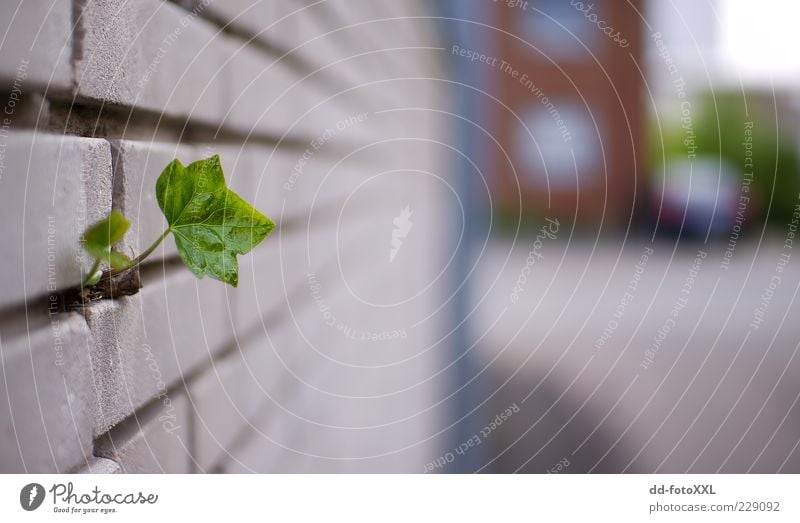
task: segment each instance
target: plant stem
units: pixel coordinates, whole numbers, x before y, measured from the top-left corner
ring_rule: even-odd
[[[91,280],[99,269],[101,261],[96,258],[90,270],[87,274],[82,284],[82,287],[88,286],[89,281]]]
[[[135,268],[139,265],[157,248],[167,235],[171,232],[168,227],[148,248],[135,258],[131,262],[128,266],[121,269],[113,269],[107,272],[104,278],[107,279]]]
[[[124,270],[126,270],[138,266],[142,262],[155,250],[171,231],[168,227],[149,247],[133,260],[131,265]]]

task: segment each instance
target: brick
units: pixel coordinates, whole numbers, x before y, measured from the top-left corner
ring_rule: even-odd
[[[230,38],[225,44],[229,59],[220,73],[226,78],[229,97],[227,111],[220,123],[241,133],[272,136],[281,139],[314,135],[319,120],[336,119],[342,112],[332,104],[322,103],[328,95],[312,80],[290,69],[286,60],[278,60],[257,49]]]
[[[109,144],[104,140],[23,132],[10,134],[5,141],[4,167],[0,173],[0,205],[6,217],[15,217],[18,225],[5,228],[5,248],[0,251],[0,264],[4,269],[0,282],[3,292],[0,296],[0,308],[23,302],[27,299],[66,289],[81,283],[81,268],[88,270],[90,263],[78,242],[86,226],[106,216],[111,207],[111,161]]]
[[[292,171],[304,152],[282,147],[274,148],[247,143],[240,147],[221,147],[211,144],[196,147],[202,151],[209,151],[220,154],[227,181],[230,187],[258,209],[278,222],[307,219],[310,206],[321,207],[332,206],[343,202],[354,182],[346,184],[339,178],[329,181],[324,190],[315,195],[320,180],[333,165],[332,155],[325,151],[314,154],[301,175],[297,176],[294,180],[290,180]],[[343,178],[348,174],[353,181],[358,176],[364,176],[363,167],[350,174],[345,168],[335,173]],[[291,191],[284,187],[285,183],[291,183]]]
[[[233,330],[229,311],[227,291],[223,283],[208,279],[198,280],[185,268],[167,272],[165,279],[147,278],[139,294],[93,305],[85,313],[95,339],[92,357],[101,398],[102,416],[95,430],[96,435],[105,432],[165,389],[173,386],[233,340]]]
[[[259,2],[255,3],[247,0],[231,0],[224,3],[210,3],[206,9],[216,17],[224,20],[240,32],[253,36],[257,40],[284,52],[288,51],[297,45],[294,41],[315,36],[317,32],[316,28],[324,26],[318,18],[324,14],[318,6],[306,6],[291,0],[278,0],[271,2]]]
[[[363,54],[358,60],[362,63],[357,68],[369,77],[376,73],[381,75],[385,74],[419,76],[426,61],[421,54],[411,61],[404,60],[404,52],[395,50],[401,47],[441,47],[439,34],[431,20],[417,17],[429,17],[433,14],[429,5],[417,2],[408,2],[379,5],[367,0],[349,0],[345,2],[334,2],[326,3],[325,7],[331,11],[328,17],[340,20],[337,25],[341,30],[336,32],[331,38],[335,42],[340,41],[343,55],[347,57]],[[429,53],[417,49],[416,53]],[[402,97],[403,92],[396,91]]]
[[[117,474],[122,473],[122,469],[118,463],[110,459],[97,457],[93,457],[88,460],[88,463],[75,472],[79,474]]]
[[[249,163],[248,172],[255,175],[249,189],[243,187],[242,195],[248,195],[247,200],[279,222],[295,221],[303,227],[311,214],[315,214],[312,223],[327,220],[327,216],[320,217],[320,213],[333,213],[339,211],[350,194],[368,178],[383,169],[377,162],[364,162],[360,152],[344,159],[348,152],[338,148],[344,142],[352,143],[355,139],[349,130],[331,138],[315,150],[309,141],[307,148],[302,150],[280,149],[273,151],[265,148],[253,147],[247,149],[245,161]],[[335,129],[336,121],[326,121],[317,137],[328,136],[325,129]]]
[[[351,164],[329,172],[337,160],[334,148],[335,144],[329,142],[316,151],[308,142],[309,154],[302,150],[277,148],[273,149],[260,146],[246,146],[237,159],[242,177],[237,191],[255,206],[277,221],[307,218],[309,209],[341,205],[352,187],[366,176],[363,165],[350,169]],[[335,128],[335,120],[325,123],[320,133],[325,133],[324,128]],[[327,174],[327,182],[320,184]],[[323,189],[316,193],[321,184]],[[344,132],[340,138],[346,139]]]
[[[219,472],[230,473],[302,473],[309,462],[309,457],[293,448],[306,437],[309,427],[286,412],[273,413],[274,408],[267,409],[268,417],[263,417],[251,426],[245,428],[241,444],[230,451],[216,467]]]
[[[96,455],[112,460],[118,464],[123,473],[187,473],[191,471],[190,445],[189,439],[190,411],[186,398],[182,393],[176,392],[158,400],[122,423],[112,431],[99,439],[96,445]]]
[[[357,185],[357,176],[364,176],[364,168],[342,168],[341,175],[349,177],[349,183],[342,179],[327,184],[315,200],[314,194],[318,180],[324,173],[323,166],[331,164],[324,156],[318,160],[319,170],[308,169],[298,178],[292,191],[285,191],[282,186],[296,159],[290,152],[278,150],[273,154],[267,149],[250,147],[237,157],[237,170],[244,174],[240,193],[278,223],[278,229],[251,253],[240,258],[240,287],[233,295],[236,309],[235,320],[238,329],[248,328],[265,316],[285,306],[288,294],[297,293],[300,288],[307,297],[306,280],[310,268],[306,260],[308,248],[312,248],[313,269],[324,266],[335,267],[337,252],[337,239],[344,246],[354,244],[365,229],[372,227],[371,222],[362,220],[355,213],[343,223],[338,223],[335,213],[344,202],[350,190]],[[316,211],[309,233],[307,223],[311,205]]]
[[[77,94],[97,100],[138,107],[172,116],[190,116],[195,119],[216,123],[225,112],[224,78],[218,74],[227,57],[220,42],[222,38],[214,27],[195,15],[169,3],[155,0],[144,0],[133,3],[126,0],[88,0],[81,8],[80,52],[76,65]]]
[[[227,438],[232,438],[235,426],[244,431],[230,447],[222,442],[231,440],[221,436],[215,448],[219,466],[207,467],[203,459],[203,470],[231,472],[332,472],[421,471],[438,443],[431,428],[442,415],[441,409],[429,409],[430,398],[441,397],[440,380],[428,379],[432,368],[441,368],[436,351],[423,352],[438,339],[431,328],[418,329],[419,333],[392,345],[382,344],[379,351],[369,351],[324,324],[321,313],[310,299],[306,284],[301,279],[297,296],[274,312],[265,325],[240,330],[259,338],[251,344],[260,346],[260,357],[282,357],[263,366],[271,372],[264,380],[264,389],[269,394],[253,421],[231,413],[221,418],[203,415],[222,427]],[[327,303],[338,315],[350,311],[352,298],[342,285],[332,284],[324,290]],[[361,276],[379,287],[384,284],[378,267],[372,267]],[[289,330],[276,336],[272,330],[275,323]],[[291,310],[292,319],[281,319],[281,309]],[[402,364],[388,365],[392,358],[409,360]],[[213,396],[219,401],[225,395],[218,390]],[[264,329],[271,335],[272,343],[266,341]],[[386,368],[367,368],[363,365],[382,365]],[[264,302],[264,291],[257,290],[259,298]],[[208,411],[224,411],[221,406]],[[401,313],[393,309],[392,317]],[[409,314],[407,306],[402,314]]]
[[[304,342],[295,344],[295,351],[303,351],[302,364],[292,368],[298,382],[295,386],[310,389],[308,407],[297,414],[316,423],[307,427],[308,435],[304,445],[293,447],[310,455],[317,455],[308,466],[310,471],[385,472],[390,471],[420,472],[437,444],[434,427],[445,414],[433,399],[442,397],[442,378],[437,378],[436,371],[446,366],[442,353],[445,347],[436,344],[441,335],[436,316],[414,329],[411,324],[422,319],[440,303],[430,298],[440,293],[428,294],[421,299],[387,309],[361,305],[335,276],[321,279],[325,301],[335,317],[357,331],[379,331],[403,326],[407,331],[407,338],[375,342],[351,339],[324,323],[321,313],[312,304],[310,314],[296,318],[296,329],[303,333]],[[419,279],[392,279],[386,277],[385,260],[362,260],[363,266],[359,278],[350,278],[349,283],[354,288],[382,293],[397,287],[421,288]],[[405,267],[414,276],[414,265]]]
[[[328,393],[312,393],[306,409],[297,414],[315,422],[305,446],[298,449],[320,458],[314,459],[313,472],[325,471],[334,462],[338,462],[340,472],[421,472],[435,447],[440,444],[442,437],[436,434],[441,422],[448,414],[444,406],[435,406],[435,399],[444,397],[435,380],[428,380],[435,363],[431,358],[421,359],[415,364],[398,365],[388,369],[365,369],[355,372],[342,366],[337,370],[324,369],[310,386]],[[359,383],[360,393],[348,398],[335,395],[346,381]],[[393,391],[386,392],[386,383],[393,385]]]
[[[306,249],[306,236],[300,231],[285,233],[277,231],[262,244],[263,248],[250,256],[244,257],[240,263],[240,287],[233,296],[234,319],[237,330],[243,332],[261,323],[264,318],[273,315],[282,316],[291,294],[299,292],[307,294],[305,281],[307,272],[304,260]]]
[[[221,453],[220,472],[419,472],[431,458],[432,450],[438,443],[435,436],[436,420],[445,415],[440,409],[430,409],[431,399],[442,396],[434,379],[426,383],[432,368],[438,368],[431,356],[415,358],[409,363],[384,369],[370,368],[351,368],[328,358],[343,360],[343,349],[354,344],[321,323],[318,309],[307,308],[294,311],[294,319],[280,323],[289,326],[288,333],[277,338],[274,348],[260,337],[261,351],[275,351],[283,356],[283,360],[267,366],[275,376],[265,381],[273,387],[250,427],[245,423],[244,431],[226,453]],[[395,390],[410,389],[386,397],[370,398],[374,394],[385,393],[388,385]],[[353,398],[341,397],[346,383],[348,393],[367,396]],[[328,301],[335,309],[341,301],[335,297]]]
[[[249,329],[267,317],[281,316],[285,310],[296,310],[311,307],[313,303],[312,280],[323,280],[324,293],[333,292],[328,285],[332,282],[339,286],[338,270],[343,258],[357,263],[359,271],[371,266],[360,248],[369,243],[367,232],[375,228],[375,222],[359,219],[361,214],[339,222],[328,214],[314,220],[309,230],[305,218],[273,233],[255,253],[240,260],[240,287],[233,296],[236,329]],[[381,240],[387,245],[386,249],[379,249],[384,259],[388,251],[388,241],[390,229],[386,229]]]
[[[304,339],[309,336],[317,341],[328,332],[314,334],[298,331],[294,322],[288,318],[274,318],[269,322],[246,331],[248,341],[241,343],[241,352],[216,367],[220,377],[212,371],[190,387],[193,404],[197,407],[197,459],[201,471],[250,472],[297,472],[299,461],[306,462],[306,457],[292,450],[300,445],[316,427],[303,422],[301,418],[313,391],[296,378],[297,370],[305,367],[309,352]],[[306,308],[294,312],[294,320],[308,324],[307,317],[315,317],[319,312]],[[306,378],[314,377],[317,367],[308,369]]]
[[[427,407],[430,390],[421,390],[414,392],[417,397],[410,397],[408,393],[386,400],[352,399],[332,398],[313,387],[319,387],[329,369],[317,366],[309,384],[303,384],[292,377],[272,394],[251,426],[245,426],[245,432],[223,457],[217,470],[230,473],[253,472],[263,473],[400,472],[420,472],[432,457],[433,449],[442,443],[436,440],[435,419],[441,419],[442,411],[422,413],[403,422],[372,428],[365,428],[364,417],[359,425],[359,415],[374,417],[379,410],[404,403],[422,411]],[[386,411],[383,417],[392,418],[391,410]],[[324,410],[329,410],[327,418],[321,415]],[[301,362],[304,367],[313,366],[306,362]],[[333,379],[340,379],[340,372]]]
[[[94,437],[105,433],[166,387],[165,381],[163,387],[162,365],[158,358],[150,355],[143,331],[140,309],[141,303],[139,297],[123,297],[116,300],[103,301],[93,305],[84,312],[89,325],[94,334],[95,343],[92,348],[92,366],[98,391],[99,415],[93,429]],[[155,359],[152,372],[147,366]]]
[[[303,78],[293,71],[285,61],[277,61],[265,53],[223,33],[195,14],[203,11],[188,11],[166,2],[147,0],[133,4],[124,0],[102,2],[89,0],[82,8],[81,52],[76,64],[77,89],[79,94],[96,100],[137,107],[174,117],[184,117],[249,134],[281,136],[289,129],[291,135],[307,131],[312,122],[310,116],[294,125],[307,108],[320,100],[321,92],[307,81],[293,85]],[[313,114],[327,114],[330,108],[323,106]]]
[[[0,377],[0,469],[3,473],[65,473],[86,462],[92,455],[92,428],[95,416],[95,392],[89,356],[92,339],[84,320],[78,313],[56,314],[48,318],[44,311],[31,311],[26,318],[5,317],[0,329],[0,351],[2,370]]]
[[[311,397],[308,389],[297,385],[284,368],[288,359],[299,357],[291,350],[301,338],[290,328],[278,334],[270,333],[272,340],[283,342],[278,344],[268,344],[264,338],[251,344],[253,350],[284,352],[283,360],[261,368],[270,373],[263,376],[262,385],[267,395],[262,395],[258,409],[247,423],[240,424],[240,429],[235,442],[218,455],[219,459],[213,467],[204,470],[231,473],[273,473],[282,472],[293,473],[302,472],[308,457],[300,449],[307,446],[304,442],[317,427],[304,422],[300,417],[307,408]]]
[[[407,297],[410,288],[421,291],[438,276],[430,273],[433,269],[414,265],[419,257],[414,256],[414,251],[430,251],[433,240],[426,239],[427,229],[417,228],[405,246],[404,261],[390,266],[388,262],[393,218],[406,200],[401,199],[388,207],[382,202],[368,202],[372,197],[368,192],[362,202],[351,204],[340,223],[335,216],[322,216],[314,221],[308,231],[306,219],[299,220],[290,227],[276,231],[252,256],[244,257],[240,265],[241,288],[236,292],[234,304],[237,329],[246,329],[268,316],[274,315],[287,308],[291,310],[310,306],[313,302],[309,278],[311,272],[321,281],[322,291],[326,298],[344,285],[338,272],[340,268],[351,278],[357,278],[361,282],[374,282],[377,288],[369,291],[381,298],[380,292],[389,291],[400,299]],[[358,322],[366,317],[381,318],[373,314],[375,308],[356,304],[346,309],[350,318]],[[427,209],[436,209],[425,200],[415,199],[416,211],[422,224],[429,215],[432,220],[438,216]],[[384,220],[363,220],[359,218],[369,211],[372,216],[383,216]],[[418,301],[409,305],[419,312],[423,310],[430,312],[433,307],[420,307]],[[431,190],[430,183],[422,183],[420,187],[422,193]],[[394,201],[393,196],[386,196],[385,200]],[[362,279],[358,273],[366,273]],[[373,204],[377,209],[368,209]]]
[[[288,53],[288,58],[293,62],[300,63],[306,73],[313,72],[347,56],[346,49],[334,31],[338,26],[335,19],[330,16],[330,9],[323,4],[304,5],[290,0],[256,3],[246,0],[235,0],[222,3],[216,2],[209,5],[206,9],[217,18],[225,21],[240,33],[252,38],[273,51],[276,57]],[[344,61],[325,73],[325,80],[344,86],[357,84],[359,69]]]
[[[66,91],[71,88],[71,14],[72,2],[68,0],[56,0],[48,2],[0,2],[0,34],[4,35],[0,50],[0,77],[4,83],[13,84],[13,80],[18,77],[18,70],[25,74],[21,82],[24,91],[30,82],[38,87]]]
[[[215,362],[190,387],[189,394],[194,410],[195,458],[200,469],[207,470],[225,458],[238,435],[250,426],[260,407],[279,384],[284,366],[278,354],[287,348],[279,346],[284,338],[280,334],[280,329],[269,329],[273,342],[268,344],[264,338],[256,342],[243,342],[234,352]]]

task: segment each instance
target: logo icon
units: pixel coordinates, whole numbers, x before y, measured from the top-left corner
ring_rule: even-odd
[[[390,263],[394,260],[396,256],[403,244],[403,240],[407,237],[413,225],[410,219],[413,213],[407,204],[393,220],[394,229],[392,230],[391,247],[389,259]]]
[[[27,511],[32,511],[37,509],[42,503],[45,497],[45,490],[43,486],[37,483],[31,483],[24,486],[20,493],[20,503],[23,509]]]

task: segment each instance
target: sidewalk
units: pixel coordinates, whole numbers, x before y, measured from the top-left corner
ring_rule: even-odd
[[[673,244],[630,242],[622,249],[620,244],[547,240],[534,252],[532,237],[512,246],[511,242],[492,242],[480,262],[474,298],[476,305],[473,338],[481,340],[475,352],[496,393],[487,401],[486,416],[515,401],[522,409],[492,439],[490,457],[499,456],[485,470],[541,472],[560,467],[567,472],[800,472],[800,406],[800,364],[797,355],[800,338],[800,307],[795,300],[800,284],[800,252],[793,258],[780,237],[760,245],[739,243],[728,269],[721,262],[726,246],[687,245],[675,250]],[[526,266],[531,268],[526,278],[519,278]]]

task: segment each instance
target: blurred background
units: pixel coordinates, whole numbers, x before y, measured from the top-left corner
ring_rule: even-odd
[[[0,192],[4,241],[1,309],[0,472],[60,472],[800,473],[800,382],[799,271],[794,241],[800,219],[800,65],[792,37],[800,5],[788,0],[527,0],[367,1],[55,0],[41,5],[5,3],[0,68],[7,117],[0,131]],[[117,207],[135,223],[120,249],[141,252],[163,228],[151,185],[174,156],[185,162],[219,153],[230,186],[279,224],[277,230],[254,253],[240,257],[240,288],[191,277],[169,240],[141,270],[141,292],[80,306],[62,302],[87,268],[76,239],[84,226]]]
[[[583,2],[566,1],[494,2],[470,19],[493,20],[493,27],[460,23],[462,43],[500,58],[502,66],[462,65],[465,82],[484,86],[467,105],[497,139],[496,143],[474,134],[471,142],[492,182],[489,198],[474,189],[470,194],[493,220],[476,227],[474,257],[477,268],[469,300],[475,307],[469,331],[475,346],[472,371],[483,380],[472,403],[484,420],[514,402],[522,407],[467,469],[500,472],[797,472],[799,431],[796,351],[799,333],[792,327],[798,279],[791,258],[798,218],[798,63],[789,53],[794,2],[697,1]]]

